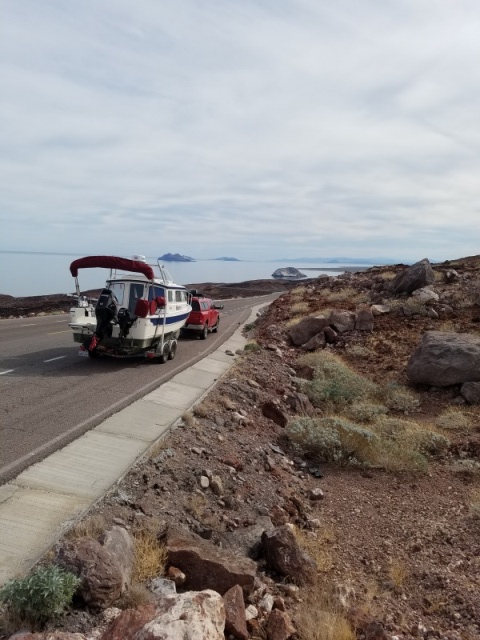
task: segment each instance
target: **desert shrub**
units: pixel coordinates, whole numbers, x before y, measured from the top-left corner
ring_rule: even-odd
[[[261,349],[261,347],[257,342],[253,341],[248,343],[247,343],[244,348],[244,351],[251,352],[257,351]]]
[[[295,624],[299,640],[355,640],[356,635],[348,619],[347,613],[341,603],[335,591],[335,587],[324,580],[318,580],[315,584],[304,591],[295,616]]]
[[[158,536],[156,531],[148,529],[141,529],[133,534],[134,540],[134,563],[132,579],[133,583],[141,583],[148,579],[154,578],[164,574],[167,560],[167,551],[165,545],[159,541]]]
[[[315,406],[320,407],[324,404],[335,406],[337,409],[341,407],[366,398],[374,393],[376,386],[366,378],[358,374],[344,363],[341,359],[325,351],[304,356],[301,360],[302,364],[307,364],[315,368],[314,379],[302,385],[304,391]]]
[[[415,297],[411,297],[409,298],[400,298],[389,300],[389,306],[392,313],[395,313],[408,316],[416,316],[414,315],[426,316],[428,312],[425,303]]]
[[[442,429],[451,430],[467,431],[471,428],[472,424],[470,416],[458,408],[453,407],[449,407],[435,418],[435,424]]]
[[[309,306],[308,302],[304,302],[300,301],[299,302],[295,302],[291,307],[291,312],[296,315],[309,313],[308,312],[310,307]]]
[[[58,616],[68,607],[81,580],[77,576],[54,565],[44,567],[38,567],[27,576],[10,580],[0,589],[0,603],[4,604],[8,610],[21,619],[34,624],[42,624]]]
[[[368,301],[368,296],[364,293],[359,292],[355,289],[347,286],[341,289],[334,291],[330,291],[326,290],[323,294],[325,298],[331,302],[337,303],[342,302],[349,302],[357,304],[360,304]]]
[[[356,357],[361,358],[365,358],[371,355],[372,355],[372,350],[367,347],[363,345],[353,345],[348,347],[348,353],[353,356]]]
[[[452,464],[452,471],[457,474],[471,479],[480,477],[480,464],[478,461],[470,459],[463,459],[459,460]]]
[[[382,385],[378,388],[378,397],[388,409],[391,409],[407,413],[418,407],[420,403],[419,399],[416,394],[405,387],[394,382],[389,382],[389,383]]]
[[[371,451],[376,445],[376,437],[373,432],[343,418],[335,417],[326,417],[322,418],[299,418],[288,425],[287,432],[293,443],[302,451],[314,457],[325,461],[340,462],[354,462],[365,463],[371,456]]]
[[[473,518],[480,521],[480,489],[476,488],[478,489],[473,490],[471,494],[470,501],[470,512]]]
[[[98,514],[87,518],[74,525],[67,533],[65,537],[68,539],[76,539],[84,537],[90,537],[97,540],[107,527],[106,521],[103,515]]]
[[[290,291],[290,295],[295,298],[303,298],[304,295],[307,289],[304,285],[300,285]]]
[[[397,418],[381,417],[376,424],[376,432],[384,438],[393,442],[402,450],[415,452],[422,455],[439,455],[443,453],[448,449],[450,442],[448,438],[442,434],[427,426],[422,425],[414,421]]]
[[[349,418],[357,422],[364,423],[364,422],[368,423],[373,422],[380,416],[388,413],[388,408],[384,405],[367,402],[358,402],[347,407],[344,412]]]

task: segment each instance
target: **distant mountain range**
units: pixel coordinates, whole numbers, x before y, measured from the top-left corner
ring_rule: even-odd
[[[300,258],[281,258],[270,261],[273,262],[290,262],[324,264],[343,264],[368,265],[389,264],[393,263],[391,259],[377,258],[366,258],[362,259],[358,258],[342,257],[327,258],[317,257],[304,257]]]
[[[215,258],[212,260],[223,261],[235,262],[240,261],[242,261],[234,257],[218,257],[220,258]]]

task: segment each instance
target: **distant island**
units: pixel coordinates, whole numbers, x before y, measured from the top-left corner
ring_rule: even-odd
[[[158,258],[159,261],[172,262],[195,262],[194,258],[176,253],[177,254],[167,253]]]
[[[220,257],[218,258],[214,258],[214,260],[221,261],[230,261],[228,262],[240,261],[240,260],[234,257]]]
[[[280,268],[274,271],[271,277],[279,279],[281,278],[286,279],[299,279],[307,277],[303,273],[294,267],[286,267],[284,268]]]

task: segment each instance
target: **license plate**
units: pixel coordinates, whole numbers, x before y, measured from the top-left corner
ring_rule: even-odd
[[[78,356],[84,357],[88,357],[88,351],[87,351],[83,349],[78,351]]]

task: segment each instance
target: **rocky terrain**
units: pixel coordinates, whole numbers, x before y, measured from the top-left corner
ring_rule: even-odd
[[[410,268],[398,265],[296,283],[245,330],[250,342],[229,372],[197,407],[184,415],[179,425],[98,504],[83,522],[74,527],[45,560],[75,572],[82,579],[72,608],[32,636],[26,632],[15,638],[41,639],[183,638],[285,640],[393,640],[415,638],[450,640],[472,640],[480,638],[480,397],[480,256],[432,266],[426,260]],[[5,611],[3,638],[22,626]],[[421,341],[426,334],[436,339],[433,347]]]

